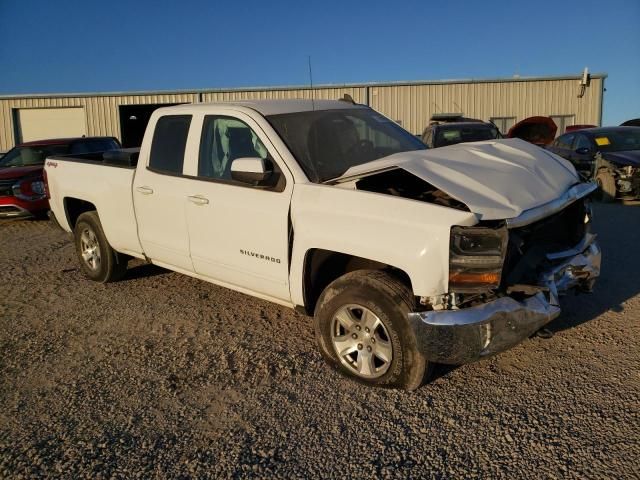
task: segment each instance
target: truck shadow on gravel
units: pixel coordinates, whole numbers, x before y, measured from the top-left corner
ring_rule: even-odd
[[[129,267],[125,276],[118,283],[124,282],[163,275],[172,273],[171,271],[156,265],[143,263],[141,264]]]
[[[624,204],[620,203],[608,204],[595,204],[594,205],[594,220],[593,231],[597,234],[602,253],[601,275],[595,285],[593,293],[584,295],[570,295],[561,298],[563,313],[546,327],[553,332],[558,332],[576,327],[595,318],[608,311],[622,312],[625,308],[625,302],[640,293],[640,278],[636,275],[640,270],[640,230],[637,225],[640,213],[640,203]]]

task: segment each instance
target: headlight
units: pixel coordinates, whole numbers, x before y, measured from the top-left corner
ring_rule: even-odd
[[[508,233],[506,227],[496,229],[484,227],[460,227],[456,226],[451,229],[450,243],[449,286],[450,291],[463,292],[475,292],[499,287],[501,279],[501,275],[508,238]]]

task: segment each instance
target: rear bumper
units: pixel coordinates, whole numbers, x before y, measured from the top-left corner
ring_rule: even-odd
[[[601,252],[594,235],[588,234],[578,246],[570,250],[549,255],[548,259],[554,262],[554,266],[540,276],[539,284],[544,289],[529,297],[521,300],[506,296],[477,306],[455,310],[430,311],[410,313],[409,320],[415,332],[419,348],[428,360],[439,363],[456,364],[468,363],[507,350],[530,336],[561,313],[558,297],[574,289],[590,291],[600,272]]]
[[[49,206],[48,200],[46,198],[30,201],[22,200],[12,196],[2,196],[0,199],[0,218],[4,218],[27,217],[39,214],[45,212]]]

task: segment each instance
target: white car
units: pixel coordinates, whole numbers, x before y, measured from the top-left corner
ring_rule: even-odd
[[[500,352],[528,337],[560,314],[558,296],[570,289],[590,290],[600,270],[600,250],[590,229],[590,212],[586,198],[597,186],[581,182],[570,162],[518,139],[485,141],[429,150],[415,137],[384,116],[367,107],[343,101],[292,100],[180,105],[154,111],[140,149],[47,159],[46,170],[52,212],[63,230],[74,233],[79,261],[87,277],[104,283],[124,276],[128,260],[133,257],[313,315],[319,348],[328,362],[342,372],[368,384],[414,389],[421,384],[433,362],[464,363]]]

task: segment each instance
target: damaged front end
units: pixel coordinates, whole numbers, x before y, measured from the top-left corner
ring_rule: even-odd
[[[507,350],[531,335],[560,314],[559,297],[572,290],[589,292],[600,272],[601,253],[596,241],[596,236],[590,232],[590,207],[584,197],[595,189],[595,185],[584,184],[560,202],[524,212],[520,217],[502,222],[486,222],[474,227],[453,227],[451,231],[450,252],[449,294],[423,299],[427,310],[409,314],[409,319],[415,332],[420,350],[430,361],[451,364],[467,363]]]
[[[620,197],[640,198],[640,168],[628,165],[626,166],[622,166],[614,168],[616,185],[617,190]]]

